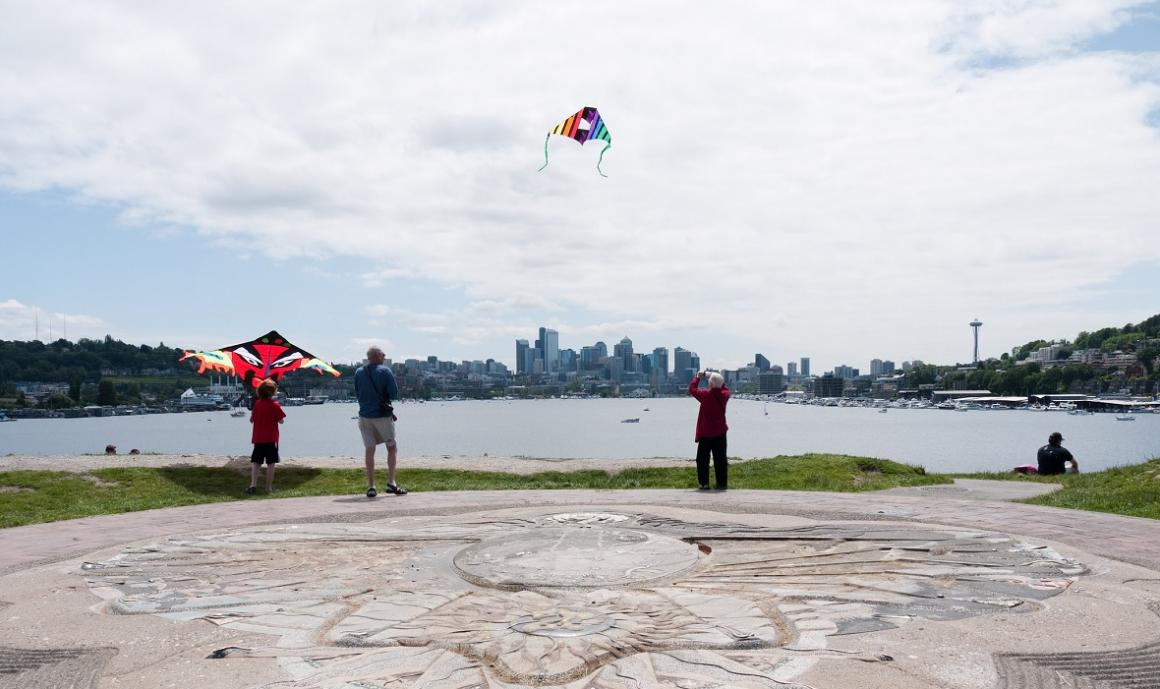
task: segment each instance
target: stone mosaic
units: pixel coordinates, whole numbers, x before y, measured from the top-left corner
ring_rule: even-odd
[[[278,686],[318,689],[449,689],[559,686],[613,688],[806,687],[795,680],[826,658],[888,664],[890,657],[831,648],[831,638],[874,634],[922,620],[956,620],[991,614],[1034,614],[1043,601],[1063,591],[1087,570],[1047,547],[992,533],[881,524],[818,524],[794,528],[762,528],[724,523],[696,523],[648,514],[571,511],[496,518],[478,514],[433,519],[421,529],[392,523],[316,524],[227,529],[126,548],[111,558],[83,564],[81,572],[110,615],[156,615],[177,620],[203,620],[236,631],[269,634],[269,647],[222,649],[220,663],[240,656],[276,658],[287,679]]]

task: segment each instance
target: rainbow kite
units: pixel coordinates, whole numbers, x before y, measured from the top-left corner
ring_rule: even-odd
[[[601,151],[597,164],[597,170],[601,176],[607,177],[600,168],[604,153],[611,147],[611,136],[602,118],[595,107],[584,107],[583,109],[565,119],[550,130],[545,138],[544,149],[545,162],[540,171],[548,166],[548,141],[553,134],[569,137],[575,140],[582,145],[589,141],[599,140],[607,143]]]

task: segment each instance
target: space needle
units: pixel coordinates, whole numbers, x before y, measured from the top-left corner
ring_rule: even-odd
[[[978,346],[979,328],[984,324],[976,318],[969,325],[973,328],[974,344],[974,354],[973,363],[977,364],[979,360],[979,348]]]

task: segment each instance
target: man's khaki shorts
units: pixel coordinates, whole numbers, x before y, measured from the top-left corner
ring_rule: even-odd
[[[388,448],[396,446],[395,432],[395,421],[389,417],[370,418],[359,416],[358,425],[364,444],[364,448],[372,448],[379,444],[386,444]]]

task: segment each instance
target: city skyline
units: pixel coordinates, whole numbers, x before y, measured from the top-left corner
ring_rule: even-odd
[[[1032,340],[1073,338],[1079,331],[1140,320],[1156,312],[1160,243],[1154,241],[1160,184],[1160,13],[1155,2],[954,2],[691,6],[678,13],[662,2],[589,4],[582,24],[568,7],[524,2],[406,6],[354,0],[340,13],[324,6],[136,4],[113,1],[85,5],[46,0],[0,11],[0,217],[6,261],[0,276],[0,339],[26,339],[67,322],[68,336],[210,348],[275,328],[331,362],[357,361],[374,341],[400,359],[430,355],[460,360],[513,357],[511,342],[549,328],[570,342],[681,343],[715,369],[745,366],[757,352],[784,367],[808,352],[816,373],[844,364],[865,368],[870,358],[971,363],[970,320],[981,317],[980,359]],[[552,165],[542,171],[545,133],[562,115],[587,106],[597,108],[614,138],[597,174],[595,149],[549,141]]]

